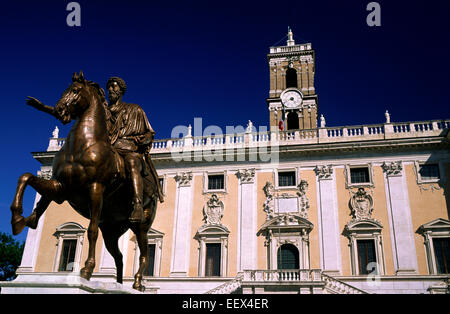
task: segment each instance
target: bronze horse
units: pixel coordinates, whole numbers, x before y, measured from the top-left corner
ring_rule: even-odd
[[[122,255],[118,246],[118,239],[130,228],[135,233],[140,251],[139,269],[135,275],[133,288],[141,291],[145,290],[142,284],[143,273],[148,264],[148,244],[147,233],[155,217],[157,202],[157,183],[152,176],[148,177],[146,191],[150,191],[144,198],[144,221],[131,224],[129,217],[133,209],[131,202],[132,192],[128,184],[123,160],[111,145],[107,130],[107,118],[105,106],[105,93],[98,84],[85,79],[82,72],[72,77],[72,84],[65,91],[55,107],[47,106],[30,96],[26,104],[53,115],[65,124],[75,119],[75,121],[63,146],[54,157],[52,179],[48,180],[26,173],[19,178],[15,197],[11,206],[12,216],[11,222],[14,236],[18,234],[26,227],[36,228],[40,217],[52,201],[60,204],[66,201],[81,215],[90,220],[88,229],[89,251],[85,266],[81,269],[80,277],[90,280],[95,266],[95,249],[99,227],[102,232],[106,248],[114,258],[117,270],[117,282],[123,283],[123,266]],[[42,196],[32,214],[25,219],[22,215],[23,211],[22,207],[24,191],[27,185],[31,186]]]

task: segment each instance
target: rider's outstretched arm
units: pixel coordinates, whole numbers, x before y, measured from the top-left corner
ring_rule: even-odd
[[[57,118],[56,112],[54,107],[49,106],[45,105],[41,102],[35,98],[31,97],[28,97],[26,101],[26,103],[30,106],[35,108],[39,110],[49,114]]]

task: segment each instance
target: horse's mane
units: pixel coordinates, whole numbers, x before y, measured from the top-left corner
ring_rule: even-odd
[[[102,104],[106,104],[106,95],[104,89],[97,83],[93,81],[86,81],[87,84],[95,89],[98,93],[100,97],[101,102]]]

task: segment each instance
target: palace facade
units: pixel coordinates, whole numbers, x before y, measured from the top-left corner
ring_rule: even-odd
[[[268,56],[270,89],[267,101],[270,129],[266,132],[257,132],[250,121],[242,133],[194,137],[189,126],[185,136],[177,139],[155,140],[151,153],[165,196],[165,202],[158,205],[156,218],[149,233],[150,264],[145,277],[146,293],[437,293],[447,293],[450,268],[450,199],[449,194],[450,164],[449,139],[450,119],[415,122],[392,122],[387,111],[383,124],[327,127],[323,116],[318,116],[318,99],[315,88],[315,54],[311,44],[296,44],[290,30],[286,46],[271,47]],[[42,217],[36,230],[29,229],[18,279],[77,275],[88,254],[87,228],[89,221],[81,217],[66,203],[59,205],[52,203]],[[119,240],[124,259],[124,286],[131,286],[138,264],[139,250],[134,233],[129,231]],[[100,234],[97,244],[97,263],[92,281],[115,281],[115,266],[112,258],[106,250]],[[48,150],[32,154],[42,165],[38,175],[50,178],[53,155],[64,143],[56,132],[50,140]]]

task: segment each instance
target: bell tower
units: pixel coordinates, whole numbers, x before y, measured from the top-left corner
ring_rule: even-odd
[[[288,39],[285,46],[276,46],[270,48],[270,52],[267,56],[269,65],[270,75],[270,84],[269,97],[267,100],[268,107],[270,114],[270,125],[271,129],[296,130],[305,130],[317,128],[317,119],[318,99],[314,85],[315,63],[315,53],[310,43],[302,44],[295,44],[294,38],[292,30],[288,27]]]

